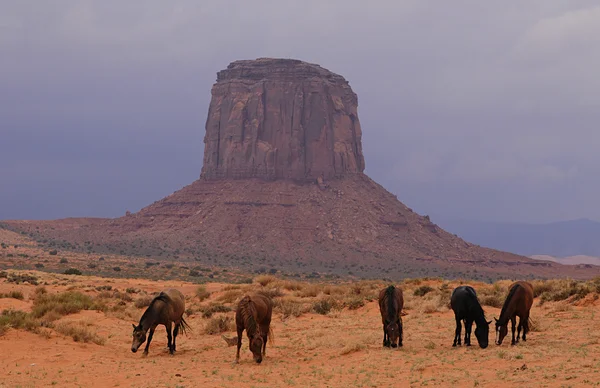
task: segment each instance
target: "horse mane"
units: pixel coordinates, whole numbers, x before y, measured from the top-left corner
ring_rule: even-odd
[[[256,313],[256,309],[252,301],[249,296],[245,296],[239,303],[239,310],[247,332],[249,336],[253,336],[257,331],[257,324],[255,318]]]
[[[472,305],[470,306],[476,314],[481,316],[485,321],[485,312],[482,307],[477,298],[475,290],[471,287],[467,287],[467,289]]]
[[[154,311],[153,307],[157,301],[161,301],[165,303],[171,302],[170,301],[170,299],[168,295],[163,292],[160,293],[160,294],[153,298],[149,305],[145,311],[140,319],[139,325],[141,325],[145,320],[148,316],[150,313]]]
[[[388,306],[387,310],[388,320],[392,323],[396,321],[398,315],[395,306],[394,302],[395,288],[392,284],[386,288],[385,294],[387,297]]]
[[[517,290],[520,286],[519,284],[515,284],[509,291],[509,293],[505,301],[501,310],[499,321],[502,321],[502,317],[504,317],[507,312],[509,306]]]

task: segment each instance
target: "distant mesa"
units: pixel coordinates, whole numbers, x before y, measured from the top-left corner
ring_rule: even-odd
[[[254,272],[276,269],[289,274],[391,278],[434,276],[488,280],[500,277],[518,278],[567,276],[583,278],[600,274],[599,268],[570,267],[473,245],[442,229],[425,216],[420,216],[363,173],[365,165],[361,141],[362,133],[357,111],[357,96],[343,77],[317,65],[291,59],[260,58],[232,62],[226,69],[218,72],[206,121],[204,162],[199,179],[168,196],[138,211],[116,219],[69,219],[50,221],[4,221],[8,228],[34,236],[39,242],[48,241],[64,245],[85,247],[88,251],[185,260],[209,266],[230,266]]]
[[[217,80],[213,88],[206,126],[204,162],[201,174],[203,180],[258,178],[270,180],[285,179],[300,181],[313,181],[320,177],[326,179],[343,177],[349,174],[363,172],[365,166],[361,141],[362,134],[357,112],[357,96],[344,78],[317,65],[290,59],[261,59],[236,61],[218,73]]]

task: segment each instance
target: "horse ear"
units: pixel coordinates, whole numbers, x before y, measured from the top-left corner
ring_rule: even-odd
[[[132,324],[134,331],[136,329],[136,325],[134,324]]]

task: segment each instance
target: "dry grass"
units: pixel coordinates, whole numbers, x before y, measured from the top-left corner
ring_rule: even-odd
[[[322,287],[321,285],[315,284],[310,284],[295,292],[295,295],[302,298],[307,298],[316,297],[320,294]]]
[[[213,335],[235,330],[235,323],[231,317],[227,316],[219,315],[221,316],[216,316],[209,319],[204,328],[204,333],[209,335]]]
[[[82,310],[88,310],[93,309],[102,310],[106,309],[104,305],[95,301],[90,296],[77,292],[70,291],[58,294],[41,294],[35,297],[32,308],[32,316],[35,318],[41,318],[51,313],[55,316],[61,316],[76,313]]]
[[[223,303],[233,303],[240,299],[244,293],[242,290],[236,289],[232,289],[234,290],[230,290],[226,291],[221,295],[217,298],[217,300]]]
[[[31,315],[19,310],[4,310],[0,316],[0,335],[2,335],[10,328],[18,329],[22,329],[33,332],[37,332],[41,326],[40,321],[33,318]]]
[[[0,293],[0,298],[11,298],[19,300],[23,300],[24,298],[24,294],[20,291],[10,291],[9,293],[3,294]]]
[[[233,310],[231,308],[220,303],[212,303],[207,306],[204,306],[200,307],[199,311],[201,311],[204,318],[208,318],[212,317],[213,314],[218,313],[220,313],[229,312]]]
[[[149,295],[145,295],[147,296],[142,296],[136,299],[134,303],[134,306],[137,308],[144,308],[149,306],[153,299],[153,297]]]
[[[366,349],[366,345],[364,343],[357,341],[346,344],[340,352],[341,355],[345,355],[356,352]]]
[[[254,282],[259,284],[264,287],[271,283],[275,282],[277,279],[277,278],[271,275],[262,275],[255,277],[253,280]]]
[[[75,342],[94,343],[98,345],[104,345],[106,341],[105,339],[99,336],[94,332],[89,329],[86,324],[80,323],[76,324],[64,323],[59,323],[54,329],[59,333],[72,338]]]
[[[209,291],[207,291],[205,286],[201,285],[196,288],[195,294],[196,296],[201,302],[209,298],[211,294]]]
[[[309,312],[311,309],[310,305],[307,305],[301,302],[297,301],[292,298],[288,297],[284,297],[274,301],[274,310],[281,313],[283,320],[291,316],[298,317],[304,314]]]

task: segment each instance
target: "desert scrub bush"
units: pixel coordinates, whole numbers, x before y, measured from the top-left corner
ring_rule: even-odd
[[[137,308],[144,308],[149,306],[153,299],[153,297],[149,295],[145,295],[140,297],[135,300],[134,305]]]
[[[93,263],[88,263],[87,266],[88,268],[93,269],[97,268],[97,264]]]
[[[363,297],[352,297],[346,299],[343,304],[345,308],[346,307],[350,310],[355,310],[360,308],[364,306],[365,305],[365,301]]]
[[[41,318],[51,313],[55,316],[61,316],[76,313],[82,310],[90,310],[94,309],[99,310],[103,310],[106,308],[103,304],[95,302],[90,296],[77,292],[68,291],[60,294],[41,294],[36,296],[33,301],[32,311],[31,313],[34,318]]]
[[[289,291],[298,291],[304,288],[304,284],[300,282],[296,281],[287,280],[285,281],[277,282],[277,286]]]
[[[324,315],[328,314],[331,310],[337,307],[337,305],[336,301],[332,298],[324,298],[317,301],[312,304],[312,310],[318,314]]]
[[[0,298],[10,298],[19,300],[23,300],[24,298],[24,296],[22,292],[20,291],[11,291],[9,292],[4,294],[0,294]]]
[[[321,286],[315,284],[311,284],[295,292],[295,295],[299,297],[304,298],[317,297],[321,291]]]
[[[7,274],[7,282],[10,283],[20,284],[21,283],[28,283],[32,285],[36,285],[37,286],[39,284],[38,279],[39,278],[35,276],[30,274],[22,273],[9,273],[11,274]]]
[[[237,299],[241,297],[243,293],[242,290],[228,290],[218,297],[217,300],[223,303],[234,303]]]
[[[490,294],[492,295],[483,295],[478,298],[483,306],[488,306],[496,308],[502,308],[504,301],[503,296],[495,294]]]
[[[66,323],[61,323],[55,326],[54,330],[59,333],[72,338],[75,342],[94,343],[98,345],[105,345],[105,339],[99,336],[83,324],[78,324],[78,325]]]
[[[323,294],[328,295],[343,295],[346,293],[346,289],[344,287],[331,285],[325,285],[322,289]]]
[[[352,342],[345,345],[342,349],[340,353],[341,355],[345,355],[356,352],[366,349],[366,345],[364,343],[356,341],[357,342]]]
[[[232,318],[228,316],[217,316],[209,319],[205,326],[204,330],[205,334],[213,335],[235,330],[235,324]]]
[[[424,296],[428,293],[433,291],[435,290],[431,287],[427,285],[422,285],[424,286],[420,286],[414,290],[413,295],[416,296]]]
[[[34,263],[34,267],[38,269],[44,268],[44,264],[40,263],[36,263],[35,265]]]
[[[24,329],[33,332],[37,332],[41,326],[40,322],[34,319],[33,319],[31,315],[23,311],[9,309],[11,310],[4,310],[0,316],[0,336],[4,334],[9,328],[20,329]]]
[[[121,268],[118,266],[116,266],[112,268],[114,270],[112,271],[119,272],[121,271]]]
[[[257,293],[262,294],[272,299],[277,298],[284,296],[284,293],[278,288],[264,288],[259,290],[258,289]]]
[[[259,284],[264,287],[273,282],[277,280],[277,278],[271,275],[259,275],[254,278],[253,281]]]
[[[68,259],[64,258],[61,258],[59,261],[60,264],[64,264],[68,263]]]
[[[201,285],[196,288],[195,294],[196,296],[201,302],[209,298],[211,294],[209,291],[207,291],[205,286]]]
[[[223,313],[232,311],[231,307],[226,306],[220,303],[212,303],[207,306],[203,306],[199,308],[199,311],[201,311],[204,318],[210,318],[215,313]]]
[[[74,268],[70,268],[64,271],[65,276],[66,275],[82,275],[82,272],[78,269]]]
[[[274,301],[274,310],[281,312],[283,320],[291,316],[298,317],[310,311],[311,307],[300,302],[287,298],[280,298]]]
[[[545,291],[540,294],[540,304],[551,301],[560,301],[568,299],[572,301],[576,301],[583,298],[588,294],[595,291],[591,286],[591,284],[572,280],[554,280],[550,281],[546,281],[551,285],[551,288]]]
[[[56,250],[51,250],[50,252],[49,250],[49,255],[57,255],[58,251]]]

